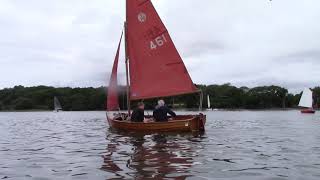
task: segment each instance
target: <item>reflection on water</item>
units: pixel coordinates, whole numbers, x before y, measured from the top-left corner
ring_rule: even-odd
[[[104,163],[101,169],[110,172],[115,173],[117,178],[129,178],[140,179],[153,178],[160,179],[164,178],[185,179],[191,176],[190,169],[194,163],[193,157],[198,155],[196,152],[202,149],[198,146],[192,146],[194,145],[185,141],[195,139],[194,135],[186,134],[154,134],[150,135],[122,133],[111,131],[113,133],[107,134],[107,139],[110,142],[107,147],[107,153],[103,156],[104,160]],[[127,162],[124,167],[123,162]],[[186,143],[181,143],[182,140]]]
[[[125,133],[110,130],[107,124],[104,112],[40,112],[0,113],[0,179],[13,180],[27,180],[32,179],[41,180],[88,179],[92,180],[109,179],[221,179],[252,180],[259,179],[268,180],[299,179],[316,180],[320,179],[320,113],[313,115],[303,115],[296,111],[236,111],[232,112],[224,111],[207,112],[206,134],[197,136],[188,134],[150,134],[146,135]]]

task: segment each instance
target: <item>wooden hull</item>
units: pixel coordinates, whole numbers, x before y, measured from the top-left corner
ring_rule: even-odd
[[[107,117],[108,122],[110,127],[116,129],[134,132],[204,132],[205,130],[206,116],[202,114],[197,114],[199,115],[180,115],[174,118],[174,119],[167,122],[151,122],[147,123],[139,122],[133,122],[129,121],[117,120],[108,116]]]
[[[315,112],[315,110],[313,109],[305,109],[301,110],[301,113],[308,114],[314,114]]]

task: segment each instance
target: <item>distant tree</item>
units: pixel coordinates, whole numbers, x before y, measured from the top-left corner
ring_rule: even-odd
[[[316,87],[312,89],[313,91],[313,95],[315,106],[315,107],[319,108],[320,102],[320,87]]]
[[[287,107],[291,107],[292,108],[297,107],[300,99],[300,97],[302,95],[298,94],[294,95],[292,94],[288,94],[287,99],[287,103],[286,101]]]
[[[28,98],[20,97],[19,98],[15,100],[14,105],[15,103],[15,109],[18,110],[23,110],[32,109],[33,107],[32,100]]]
[[[69,111],[70,110],[104,110],[107,96],[105,87],[93,88],[73,88],[67,87],[57,88],[46,86],[25,87],[21,86],[16,86],[12,88],[7,88],[0,90],[0,110],[17,110],[38,109],[53,110],[53,98],[56,96],[59,100],[62,106],[63,110]],[[208,102],[206,96],[210,95],[211,106],[214,108],[242,108],[253,109],[272,108],[293,107],[297,107],[301,94],[290,94],[287,89],[277,86],[263,86],[251,88],[245,87],[238,88],[228,83],[221,85],[197,85],[204,95],[203,106],[206,106]],[[199,108],[200,96],[198,92],[194,94],[190,94],[171,97],[143,100],[145,104],[146,109],[153,109],[157,104],[157,99],[164,99],[168,106],[176,108]],[[121,109],[127,109],[127,100],[126,87],[120,85],[119,90],[119,103]],[[320,100],[320,87],[313,88],[315,104],[319,106]],[[135,107],[137,101],[133,101],[131,104],[131,108]]]
[[[256,87],[249,90],[246,94],[246,108],[256,108],[254,109],[261,108],[282,108],[285,106],[285,102],[286,98],[288,92],[287,89],[277,86],[263,86],[261,87]]]

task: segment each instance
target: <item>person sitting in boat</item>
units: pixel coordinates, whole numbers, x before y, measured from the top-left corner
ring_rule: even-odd
[[[131,121],[134,122],[143,122],[145,118],[144,115],[144,103],[142,102],[140,102],[137,104],[137,108],[133,110],[131,117]]]
[[[156,122],[163,122],[168,121],[169,117],[166,115],[169,114],[173,117],[176,117],[176,114],[170,109],[166,106],[164,100],[160,100],[159,99],[158,104],[153,112],[153,118],[154,118]]]

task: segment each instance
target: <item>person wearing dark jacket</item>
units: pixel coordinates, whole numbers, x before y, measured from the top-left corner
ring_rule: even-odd
[[[164,100],[160,100],[159,99],[158,104],[153,112],[153,116],[156,122],[164,122],[168,121],[169,117],[166,115],[169,114],[173,117],[176,117],[176,114],[170,109],[166,106],[165,107],[165,103]]]
[[[143,102],[139,102],[136,109],[134,109],[133,113],[132,111],[131,120],[133,122],[143,122],[145,118],[144,115],[144,104]]]

